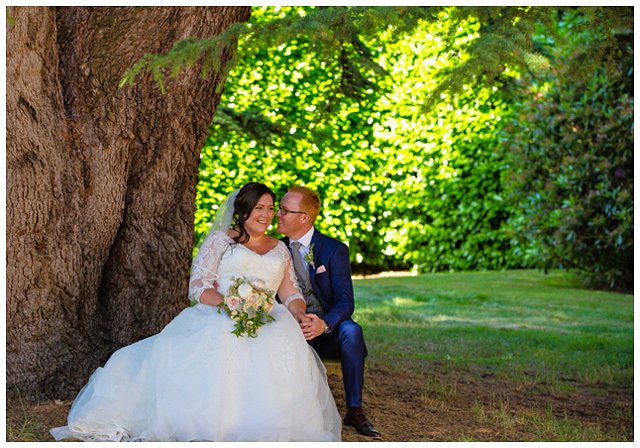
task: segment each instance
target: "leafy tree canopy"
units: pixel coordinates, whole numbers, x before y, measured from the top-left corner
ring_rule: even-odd
[[[591,68],[606,65],[611,73],[615,71],[615,54],[605,49],[614,49],[619,34],[633,36],[633,7],[457,7],[427,6],[420,7],[298,7],[292,15],[284,12],[267,20],[253,20],[248,23],[234,24],[223,33],[211,39],[187,39],[178,41],[172,50],[162,55],[146,54],[123,78],[121,85],[132,83],[140,72],[149,71],[164,90],[164,76],[177,76],[182,70],[201,62],[203,76],[220,71],[219,61],[224,42],[243,41],[242,50],[236,53],[236,58],[267,48],[277,47],[297,38],[305,38],[318,58],[340,60],[349,66],[344,74],[352,77],[351,87],[366,88],[371,81],[366,79],[363,69],[369,69],[379,74],[383,73],[379,65],[372,61],[372,48],[364,42],[377,39],[380,32],[391,31],[389,38],[399,40],[422,24],[446,21],[448,25],[439,37],[445,42],[440,55],[453,53],[461,40],[465,40],[467,23],[475,23],[478,27],[477,39],[466,39],[464,61],[436,74],[437,86],[423,101],[426,108],[438,102],[443,93],[453,94],[460,91],[461,86],[479,80],[490,82],[501,76],[505,68],[509,66],[536,73],[551,67],[548,55],[534,38],[542,27],[550,39],[562,40],[564,36],[557,33],[553,24],[566,13],[576,9],[587,19],[574,24],[573,33],[587,32],[600,37],[599,41],[591,40],[565,69],[566,76],[575,77],[591,72]],[[346,48],[351,49],[348,60],[344,58]]]
[[[420,270],[465,269],[542,266],[595,267],[594,284],[627,285],[628,272],[614,262],[594,263],[598,250],[614,250],[608,260],[625,260],[632,247],[632,183],[621,184],[619,178],[594,177],[589,160],[576,161],[568,171],[564,164],[567,153],[579,159],[580,149],[555,136],[580,128],[575,141],[589,142],[593,161],[616,158],[617,174],[632,158],[628,150],[633,135],[624,123],[606,146],[592,139],[594,131],[603,136],[614,111],[631,111],[623,92],[632,91],[633,49],[633,9],[628,7],[279,7],[254,9],[250,23],[238,24],[212,40],[182,40],[166,55],[147,55],[125,77],[122,84],[133,81],[139,72],[149,70],[159,82],[202,60],[204,77],[215,70],[219,44],[236,38],[240,46],[202,156],[196,218],[196,238],[203,236],[217,205],[230,190],[250,180],[267,180],[280,196],[288,184],[301,183],[320,191],[324,209],[317,227],[349,243],[356,271],[413,267]],[[575,126],[581,121],[592,122],[595,113],[599,126]],[[596,185],[579,184],[578,178],[595,179]],[[588,103],[598,107],[580,108]]]

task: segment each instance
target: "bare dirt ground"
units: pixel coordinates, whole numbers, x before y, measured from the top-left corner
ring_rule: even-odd
[[[494,378],[490,374],[478,375],[470,372],[442,373],[437,366],[431,366],[420,374],[411,373],[385,368],[371,369],[366,377],[364,400],[367,412],[374,426],[383,434],[383,441],[457,441],[466,440],[489,441],[531,441],[545,439],[545,432],[549,431],[547,440],[556,440],[557,432],[542,425],[531,425],[537,416],[544,417],[549,411],[558,419],[568,419],[603,433],[622,435],[619,440],[633,440],[633,390],[607,388],[603,386],[577,389],[576,393],[550,394],[537,384],[509,384]],[[341,412],[345,409],[338,377],[329,377],[337,404]],[[349,428],[343,428],[343,441],[363,441],[368,440]]]
[[[368,368],[366,372],[364,397],[365,409],[374,426],[384,435],[382,441],[457,441],[465,440],[506,441],[558,440],[570,436],[549,424],[535,422],[548,422],[551,414],[562,421],[568,421],[593,435],[597,439],[633,441],[633,390],[602,385],[577,386],[574,393],[550,393],[538,384],[511,384],[478,372],[451,372],[434,365],[426,365],[423,372],[417,373],[388,368]],[[65,424],[71,401],[30,403],[13,400],[7,402],[7,440],[53,441],[48,432],[49,428]],[[340,413],[344,416],[345,408],[341,379],[332,374],[329,379]],[[365,441],[372,440],[358,434],[351,427],[344,427],[343,441]],[[28,437],[20,436],[21,428],[27,428]]]

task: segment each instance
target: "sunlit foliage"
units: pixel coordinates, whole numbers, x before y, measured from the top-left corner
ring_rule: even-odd
[[[318,57],[305,39],[295,39],[276,48],[247,53],[231,74],[207,144],[203,150],[195,230],[199,240],[217,205],[226,193],[250,180],[264,180],[282,196],[287,186],[299,182],[317,190],[323,199],[323,211],[317,225],[322,230],[350,244],[355,270],[413,267],[423,270],[498,268],[523,265],[512,250],[509,233],[502,228],[511,211],[501,195],[501,179],[505,164],[499,134],[502,118],[509,112],[498,84],[491,86],[477,85],[461,86],[461,94],[442,97],[440,103],[425,114],[424,100],[437,86],[434,74],[465,60],[464,45],[478,37],[478,23],[456,24],[459,37],[453,47],[442,37],[451,32],[448,12],[442,11],[439,20],[424,23],[402,39],[394,39],[391,27],[372,40],[364,42],[376,64],[388,75],[375,79],[377,72],[364,66],[352,68],[345,62],[356,49],[346,45],[342,50],[344,57],[326,61]],[[349,68],[376,80],[358,94],[346,93]],[[281,10],[266,9],[254,11],[253,21],[266,20],[270,14],[282,14]]]

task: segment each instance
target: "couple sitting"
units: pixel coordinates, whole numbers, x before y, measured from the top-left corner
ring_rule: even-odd
[[[348,249],[346,245],[315,230],[313,224],[320,210],[318,195],[305,187],[291,187],[275,213],[275,194],[262,183],[250,183],[230,195],[217,217],[192,266],[189,295],[198,304],[184,310],[159,333],[116,351],[102,369],[98,368],[78,395],[69,414],[67,426],[50,430],[55,439],[177,441],[197,440],[220,441],[340,441],[341,421],[319,356],[341,358],[348,410],[343,422],[362,434],[376,438],[380,437],[363,412],[361,400],[366,350],[361,327],[351,320],[354,304]],[[258,329],[256,338],[233,336],[234,320],[216,311],[236,277],[260,283],[277,294],[281,303],[274,305],[269,314],[274,320]],[[277,231],[287,236],[281,241],[265,235],[276,214],[278,221]]]

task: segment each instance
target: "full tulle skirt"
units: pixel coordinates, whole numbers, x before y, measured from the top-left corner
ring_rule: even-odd
[[[316,353],[307,344],[296,321],[284,306],[277,304],[271,314],[277,319],[259,328],[257,338],[237,337],[231,333],[234,323],[225,313],[220,314],[210,306],[200,304],[184,310],[160,333],[116,351],[102,368],[97,369],[75,399],[69,414],[67,426],[50,430],[56,440],[73,439],[92,441],[340,441],[341,421],[326,379],[326,372]]]

